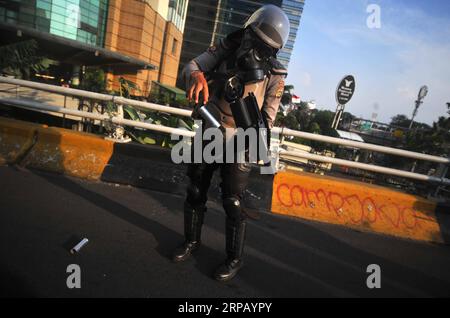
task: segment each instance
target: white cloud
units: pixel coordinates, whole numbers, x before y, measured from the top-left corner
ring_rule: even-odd
[[[315,33],[319,33],[330,50],[330,59],[316,61],[314,53],[310,53],[310,60],[302,61],[298,64],[301,71],[308,65],[308,72],[304,71],[294,74],[290,77],[302,92],[302,96],[306,96],[331,109],[335,109],[334,92],[335,86],[344,73],[353,72],[357,79],[357,90],[353,99],[348,106],[348,111],[370,118],[374,102],[380,105],[379,120],[388,121],[397,114],[411,114],[418,91],[423,84],[429,86],[429,93],[419,111],[417,120],[430,123],[446,113],[446,102],[450,102],[450,30],[450,19],[439,18],[432,16],[421,10],[410,7],[388,6],[382,5],[382,22],[381,29],[368,29],[365,23],[365,10],[361,10],[361,15],[344,21],[338,17],[334,20],[318,16],[309,21]],[[336,63],[333,50],[340,50],[349,56],[348,60],[338,59],[340,64]],[[311,75],[315,80],[311,81]]]

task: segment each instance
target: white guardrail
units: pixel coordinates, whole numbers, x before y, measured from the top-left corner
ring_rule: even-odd
[[[76,89],[57,86],[0,76],[0,83],[15,85],[63,95],[100,101],[108,101],[120,105],[129,105],[137,108],[167,113],[190,118],[192,111],[124,98],[123,97],[97,93]],[[195,133],[187,130],[148,123],[125,119],[121,115],[113,117],[103,114],[98,114],[51,105],[27,99],[0,97],[0,103],[18,107],[41,111],[53,112],[112,123],[120,125],[142,128],[169,134],[177,134],[181,136],[193,137]],[[298,137],[311,140],[368,150],[419,160],[428,161],[448,166],[450,162],[449,158],[435,156],[382,146],[309,133],[278,127],[274,127],[272,131],[281,135]],[[441,177],[431,176],[395,169],[313,154],[305,152],[287,151],[280,149],[280,154],[282,154],[325,163],[337,164],[353,168],[396,176],[445,185],[450,185],[450,179],[445,178],[445,172]]]

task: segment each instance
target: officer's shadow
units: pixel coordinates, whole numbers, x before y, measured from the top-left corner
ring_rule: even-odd
[[[43,172],[35,172],[41,177],[51,183],[75,194],[91,202],[105,211],[153,235],[158,244],[155,249],[161,256],[167,259],[171,259],[172,253],[177,246],[185,239],[181,232],[175,231],[164,225],[133,210],[126,206],[103,195],[89,190],[79,184],[71,179]],[[179,214],[181,218],[179,223],[182,229],[182,204],[183,200],[180,196],[173,200],[173,195],[142,190],[149,194],[151,198],[157,201],[171,211],[175,211],[174,213]],[[219,252],[202,245],[202,250],[212,259],[220,260],[224,255]],[[211,268],[199,260],[198,265],[198,269],[206,275],[211,276]],[[166,200],[159,200],[160,196],[165,196]]]
[[[171,259],[172,253],[177,246],[182,243],[184,239],[183,233],[183,213],[182,208],[184,198],[171,195],[165,193],[151,192],[146,190],[142,190],[153,199],[157,201],[164,206],[175,215],[179,219],[178,224],[179,230],[174,230],[133,210],[128,207],[101,194],[92,191],[84,187],[71,179],[46,173],[39,173],[39,176],[44,178],[49,182],[91,202],[114,216],[123,220],[147,232],[153,236],[157,242],[156,250],[158,254],[167,259]],[[225,242],[223,234],[218,239],[216,233],[211,233],[209,229],[217,229],[213,231],[224,232],[224,217],[217,217],[218,210],[207,212],[207,221],[204,228],[204,233],[210,232],[203,245],[198,252],[193,255],[193,259],[184,264],[173,264],[173,266],[182,266],[187,267],[192,266],[193,261],[196,269],[213,283],[212,274],[215,269],[225,258]],[[279,276],[280,269],[267,265],[263,265],[261,260],[259,260],[260,265],[256,268],[263,269],[262,275],[267,275],[275,273]],[[232,289],[225,293],[228,295],[235,295],[241,293],[235,282],[227,285]],[[222,242],[220,247],[214,248],[209,247],[208,238],[213,238]],[[261,291],[256,281],[254,288],[259,289],[258,295],[270,295],[270,288]],[[200,289],[198,295],[183,295],[181,296],[204,297],[209,295],[203,295]],[[217,282],[217,288],[221,284]]]
[[[406,297],[450,295],[450,282],[438,278],[432,274],[425,271],[415,269],[405,262],[397,262],[349,244],[344,240],[339,239],[310,222],[301,222],[292,218],[262,213],[259,221],[249,220],[244,257],[245,265],[234,280],[226,284],[232,294],[243,296],[302,297],[331,297],[372,296]],[[225,214],[218,200],[209,200],[202,236],[203,245],[193,256],[196,268],[204,275],[210,277],[213,271],[225,259]],[[406,248],[411,248],[411,244],[419,244],[367,233],[360,233],[347,229],[340,228],[340,231],[352,232],[348,236],[385,245],[400,245],[396,248],[400,250],[404,244]],[[383,288],[379,290],[369,289],[366,284],[367,267],[371,264],[379,264],[383,269]],[[161,200],[159,201],[180,218],[179,230],[181,234],[183,228],[182,197],[174,200]],[[149,191],[151,197],[157,200],[163,196]],[[247,295],[246,291],[256,294]],[[440,252],[449,252],[443,248]]]
[[[91,202],[114,216],[123,220],[154,235],[158,242],[157,250],[159,254],[165,257],[168,257],[168,251],[174,243],[174,241],[178,241],[182,239],[182,235],[157,222],[150,219],[143,215],[116,201],[112,200],[105,196],[85,188],[76,182],[68,178],[62,177],[58,175],[53,175],[43,172],[38,172],[39,176],[44,178],[51,183],[75,194]]]
[[[367,259],[377,264],[381,264],[394,272],[402,271],[404,275],[398,276],[392,275],[384,280],[384,292],[392,296],[417,296],[416,291],[425,285],[432,285],[440,292],[430,291],[431,295],[436,294],[441,295],[450,289],[449,283],[439,280],[428,274],[414,270],[404,265],[396,263],[349,245],[310,225],[287,219],[272,219],[258,223],[250,222],[245,257],[246,265],[234,280],[226,285],[231,296],[262,296],[289,297],[336,296],[371,295],[365,284]],[[41,176],[45,177],[48,181],[90,201],[111,214],[153,235],[157,242],[156,250],[163,258],[170,259],[173,251],[184,239],[182,232],[183,226],[182,197],[142,190],[178,217],[179,230],[174,230],[103,195],[89,190],[69,179],[46,174]],[[225,258],[224,214],[216,207],[207,212],[203,238],[204,243],[199,251],[194,255],[195,267],[204,275],[210,278],[214,270]],[[194,297],[206,297],[200,289],[198,295],[183,295]],[[355,276],[361,280],[348,283]],[[415,277],[413,281],[406,277]],[[185,266],[189,264],[173,264]]]

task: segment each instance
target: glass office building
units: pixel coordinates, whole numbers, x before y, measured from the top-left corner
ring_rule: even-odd
[[[242,0],[221,0],[218,4],[217,13],[215,21],[215,27],[212,39],[213,43],[230,33],[242,27],[247,18],[261,6],[264,4],[274,4],[281,7],[281,1],[273,0],[262,0],[258,1]]]
[[[0,22],[15,24],[31,28],[48,33],[100,47],[104,46],[106,22],[108,7],[108,0],[10,0],[8,1],[0,1]]]
[[[185,20],[186,16],[186,12],[189,0],[170,0],[169,3],[168,15],[167,20],[173,23],[177,28],[179,30],[184,33]]]
[[[280,51],[278,55],[278,59],[287,67],[289,64],[290,58],[292,54],[298,31],[300,23],[301,16],[303,12],[304,0],[283,0],[281,6],[283,10],[287,15],[289,19],[290,23],[290,31],[288,40],[284,48]]]
[[[211,45],[212,35],[214,31],[215,22],[217,10],[218,0],[190,0],[187,11],[184,34],[178,74],[180,75],[184,65],[204,51]],[[183,83],[178,78],[176,86],[183,87]]]
[[[228,34],[242,27],[247,18],[262,5],[267,4],[273,4],[282,8],[287,15],[290,21],[291,27],[288,41],[285,47],[279,53],[278,57],[281,63],[287,68],[290,60],[297,34],[304,5],[304,0],[262,0],[258,1],[248,0],[190,0],[188,8],[186,23],[185,28],[179,74],[186,63],[203,52],[209,47]],[[177,83],[181,88],[183,84],[180,79]]]
[[[218,10],[216,15],[214,31],[212,37],[212,43],[241,27],[248,17],[261,6],[265,4],[273,4],[281,7],[288,17],[290,22],[290,29],[289,38],[284,48],[278,53],[278,58],[283,65],[287,68],[289,64],[290,58],[296,38],[304,5],[304,0],[263,0],[259,1],[241,0],[223,0],[218,2]]]

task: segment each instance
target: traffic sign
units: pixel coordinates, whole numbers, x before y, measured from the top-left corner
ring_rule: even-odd
[[[336,91],[336,100],[339,105],[344,105],[348,103],[354,94],[356,85],[355,84],[355,78],[351,75],[347,75],[349,76],[344,77],[339,84]]]

